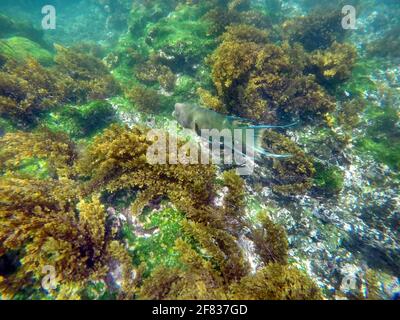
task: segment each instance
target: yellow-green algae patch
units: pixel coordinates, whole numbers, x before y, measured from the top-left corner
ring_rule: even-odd
[[[14,59],[18,61],[18,62],[26,60],[29,58],[33,58],[40,62],[40,64],[47,66],[53,64],[53,57],[51,53],[47,50],[43,48],[38,44],[26,38],[22,37],[15,36],[7,39],[0,40],[0,54],[4,55],[7,59]]]

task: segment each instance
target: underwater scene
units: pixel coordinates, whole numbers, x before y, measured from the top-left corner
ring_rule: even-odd
[[[0,0],[0,300],[400,300],[400,0]]]

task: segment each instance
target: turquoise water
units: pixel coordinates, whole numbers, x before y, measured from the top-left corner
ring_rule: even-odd
[[[0,1],[0,299],[398,299],[400,292],[399,191],[400,183],[400,2],[396,1],[232,0],[186,1],[138,0]],[[245,155],[251,170],[243,171],[243,163],[202,163],[180,163],[178,153],[188,141],[203,147],[208,143],[200,137],[201,129],[225,129],[255,132],[255,147],[248,140],[240,144],[257,153],[253,156]],[[164,146],[168,154],[163,163],[150,164],[148,150],[155,140],[148,132],[175,137]],[[178,140],[177,151],[170,147]]]

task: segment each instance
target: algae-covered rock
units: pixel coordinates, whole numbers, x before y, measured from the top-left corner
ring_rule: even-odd
[[[267,33],[254,27],[243,25],[227,27],[226,33],[222,37],[222,42],[209,59],[212,70],[212,78],[216,92],[211,105],[225,105],[225,110],[219,107],[217,111],[224,111],[245,118],[268,123],[276,122],[281,115],[293,117],[300,117],[306,120],[320,118],[327,113],[335,110],[334,98],[321,86],[317,82],[314,75],[306,74],[308,55],[301,46],[297,45],[290,46],[287,42],[279,45],[268,42]],[[216,97],[221,103],[216,103]],[[202,99],[207,98],[203,93]],[[210,101],[210,96],[206,100]]]
[[[365,153],[373,156],[375,160],[386,165],[395,170],[399,170],[400,166],[400,147],[398,142],[400,138],[400,132],[399,125],[400,119],[398,111],[393,107],[389,107],[385,108],[370,108],[367,112],[367,117],[371,124],[367,129],[367,134],[356,143],[358,149]]]
[[[23,61],[29,58],[33,58],[40,62],[43,65],[47,66],[53,64],[53,57],[51,53],[45,49],[41,47],[38,43],[32,41],[26,38],[16,36],[8,39],[0,40],[0,55],[8,59],[13,59],[19,62]]]
[[[146,261],[149,272],[159,265],[165,265],[171,267],[179,266],[179,253],[174,250],[175,241],[183,236],[182,225],[184,218],[182,213],[169,207],[152,212],[143,224],[137,219],[133,219],[132,224],[126,226],[123,230],[130,244],[134,246],[134,252],[135,260],[140,261]]]
[[[81,106],[65,106],[56,111],[51,112],[46,119],[46,124],[50,127],[67,133],[74,138],[82,138],[90,136],[103,129],[115,121],[115,112],[110,103],[101,100],[88,103]]]
[[[190,6],[182,6],[179,10],[175,11],[174,14],[162,19],[157,23],[147,29],[147,33],[145,39],[146,43],[155,50],[161,52],[166,58],[172,68],[179,69],[183,67],[190,67],[201,62],[204,57],[211,52],[214,47],[215,41],[208,33],[209,27],[209,23],[200,19],[203,12],[201,8]]]
[[[38,119],[43,112],[53,108],[63,101],[65,87],[62,76],[42,66],[35,59],[30,59],[19,63],[14,60],[9,60],[0,72],[0,115],[7,119],[12,120],[13,124],[23,127],[27,127],[36,125]]]
[[[71,48],[67,48],[57,44],[54,45],[57,52],[55,56],[56,70],[61,73],[68,83],[66,86],[66,99],[74,103],[85,103],[91,100],[103,100],[119,93],[120,91],[120,86],[109,71],[103,61],[89,54],[84,53]]]
[[[313,165],[315,166],[316,172],[314,179],[314,184],[318,191],[320,191],[326,194],[331,195],[338,194],[343,188],[344,182],[344,178],[343,173],[338,167],[332,166],[327,166],[321,163],[317,163]]]

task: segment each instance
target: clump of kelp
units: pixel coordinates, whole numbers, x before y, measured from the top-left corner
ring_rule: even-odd
[[[8,274],[2,274],[0,284],[2,298],[13,298],[40,289],[44,268],[49,266],[54,268],[54,282],[63,284],[50,290],[49,294],[60,299],[79,297],[79,292],[90,282],[105,279],[110,271],[106,266],[112,263],[118,263],[123,271],[124,283],[120,294],[128,294],[132,287],[132,283],[130,259],[123,245],[118,240],[114,231],[107,228],[105,207],[100,203],[98,196],[94,194],[84,199],[84,193],[80,191],[79,185],[75,178],[73,166],[77,156],[75,145],[63,134],[44,132],[27,133],[18,132],[5,135],[1,140],[1,166],[4,170],[0,180],[1,206],[0,213],[1,227],[0,234],[1,242],[0,255],[11,254],[19,256],[19,265],[11,266]],[[23,173],[24,161],[45,161],[50,173],[40,178],[33,173]]]
[[[283,194],[301,194],[312,187],[312,179],[316,171],[313,163],[311,157],[307,156],[304,151],[288,138],[283,135],[273,131],[268,131],[265,135],[263,143],[270,150],[279,154],[288,154],[292,155],[289,159],[282,161],[275,159],[270,159],[273,170],[273,180],[272,187],[274,191]]]
[[[308,15],[304,17],[295,18],[286,22],[284,28],[288,29],[288,37],[291,42],[298,42],[302,44],[307,51],[312,51],[320,49],[328,49],[335,41],[341,41],[345,38],[346,33],[342,26],[342,15],[338,5],[334,10],[328,10],[320,8],[313,11]]]
[[[56,45],[57,52],[54,58],[55,65],[48,68],[44,67],[33,58],[29,57],[21,63],[11,58],[7,59],[0,71],[0,115],[10,120],[21,127],[28,126],[36,123],[41,114],[62,104],[73,103],[85,103],[89,100],[105,99],[118,93],[119,87],[101,60],[91,55],[79,52]]]
[[[349,78],[356,56],[356,50],[349,45],[335,42],[326,50],[318,50],[308,53],[301,44],[285,42],[279,45],[270,42],[267,32],[248,25],[235,25],[228,28],[221,38],[222,42],[210,58],[213,82],[215,87],[216,95],[212,95],[202,89],[200,93],[203,103],[220,111],[263,122],[275,122],[284,116],[299,117],[305,119],[321,117],[335,110],[335,100],[324,87],[345,81]]]
[[[43,32],[35,29],[26,23],[15,21],[1,14],[0,21],[2,27],[0,45],[0,116],[5,119],[13,125],[23,129],[36,126],[40,121],[42,115],[63,105],[76,104],[84,104],[94,100],[102,100],[118,94],[120,88],[98,55],[99,50],[96,46],[88,44],[79,44],[72,48],[68,48],[55,44],[53,49],[43,39]]]
[[[232,170],[223,173],[221,186],[227,189],[222,206],[213,205],[218,189],[216,170],[212,165],[149,165],[146,160],[146,152],[153,141],[146,136],[146,129],[137,127],[131,129],[117,125],[113,125],[95,138],[86,150],[78,152],[78,147],[63,134],[38,132],[28,133],[19,132],[6,134],[0,141],[1,147],[0,156],[3,172],[0,181],[0,190],[2,205],[0,211],[0,254],[18,256],[19,263],[9,267],[8,273],[2,273],[0,280],[1,295],[7,299],[31,293],[39,294],[44,267],[54,267],[56,286],[46,289],[51,297],[60,298],[85,298],[85,288],[94,283],[101,283],[119,298],[190,298],[303,299],[319,299],[321,295],[316,285],[301,272],[287,264],[287,240],[282,228],[273,224],[265,214],[260,220],[260,225],[255,227],[246,222],[244,202],[244,183]],[[143,273],[146,260],[135,266],[117,227],[109,223],[110,214],[101,201],[101,194],[105,191],[116,194],[122,190],[133,192],[136,196],[131,209],[133,215],[141,215],[144,208],[157,198],[164,198],[186,215],[183,225],[184,235],[176,241],[176,249],[180,256],[181,266],[170,269],[162,265],[145,277]],[[254,275],[250,275],[250,269],[238,241],[245,229],[251,230],[249,238],[253,240],[264,267]],[[31,159],[46,162],[52,173],[40,179],[22,172],[23,160]],[[264,289],[250,290],[259,280],[266,284]],[[120,274],[115,274],[116,267]]]
[[[16,122],[27,123],[34,121],[40,111],[44,111],[58,104],[64,95],[61,81],[49,71],[44,68],[36,61],[32,59],[23,64],[19,64],[10,62],[5,65],[1,72],[0,95],[0,114]]]

